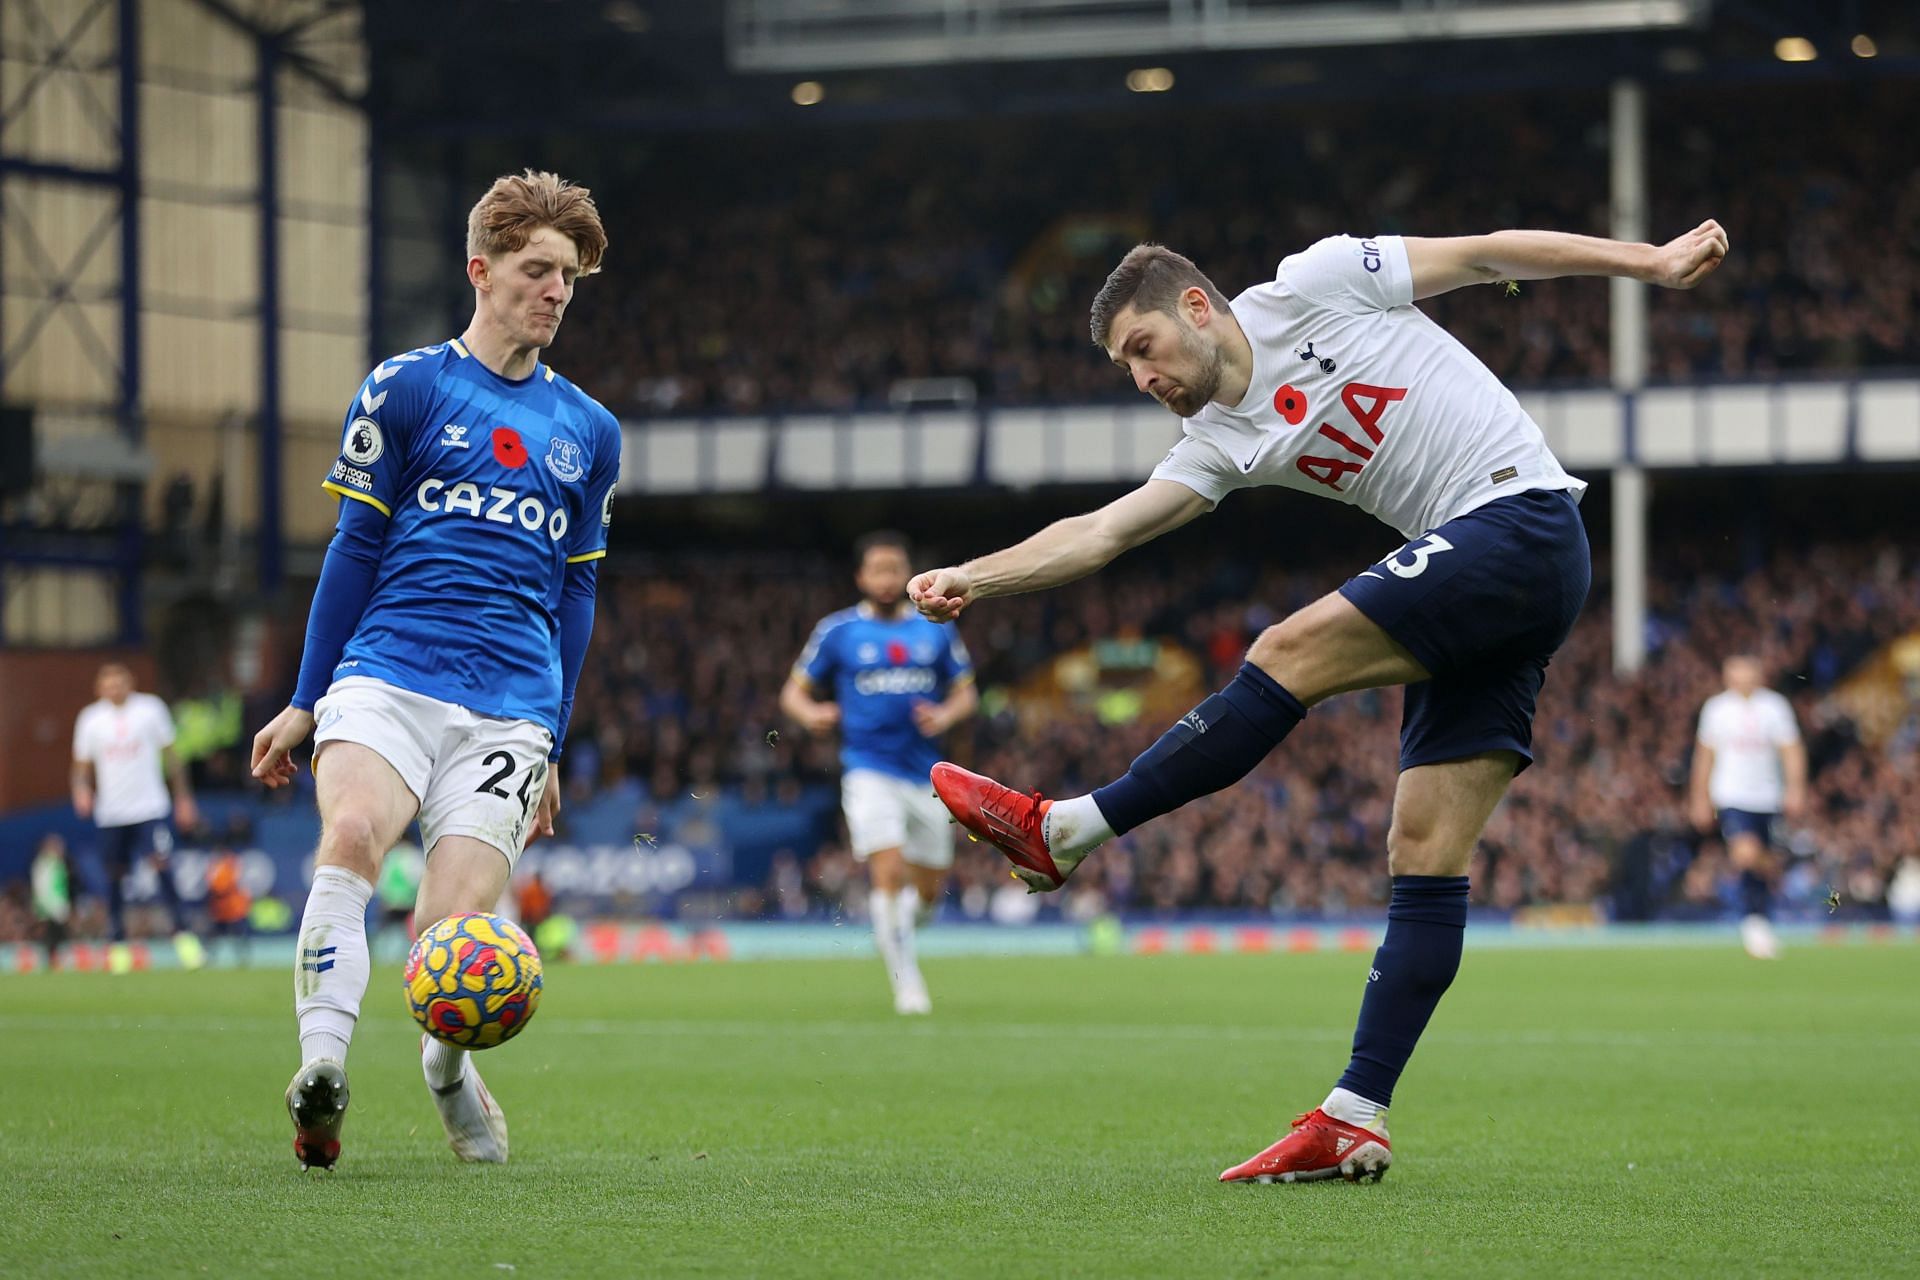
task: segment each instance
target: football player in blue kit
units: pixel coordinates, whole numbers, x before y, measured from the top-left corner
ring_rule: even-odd
[[[422,923],[495,906],[529,837],[551,833],[560,805],[557,762],[593,621],[597,561],[604,556],[622,443],[616,418],[539,358],[554,337],[580,277],[599,270],[607,239],[588,191],[547,172],[499,178],[469,214],[466,271],[476,299],[471,323],[460,337],[390,358],[372,370],[348,407],[340,456],[321,487],[340,498],[338,520],[313,598],[295,696],[252,742],[253,775],[272,789],[293,779],[292,750],[310,735],[322,833],[298,939],[294,980],[302,1066],[286,1091],[297,1157],[306,1168],[334,1166],[349,1097],[344,1061],[370,973],[365,914],[382,859],[417,816],[428,856],[415,916]],[[504,1117],[463,1050],[422,1037],[423,1071],[452,1149],[465,1161],[505,1162],[509,1151]]]
[[[933,794],[929,780],[939,737],[978,708],[970,658],[954,625],[921,619],[904,598],[910,570],[910,551],[903,535],[884,531],[865,535],[856,546],[856,583],[863,597],[859,605],[830,614],[816,625],[781,694],[781,709],[811,733],[828,733],[837,725],[842,732],[843,806],[853,856],[869,867],[871,925],[900,1014],[930,1014],[931,1002],[916,960],[915,927],[937,902],[953,858],[953,838],[946,809]]]

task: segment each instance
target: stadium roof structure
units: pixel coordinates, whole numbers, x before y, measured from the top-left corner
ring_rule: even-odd
[[[370,11],[365,33],[372,55],[371,113],[383,137],[486,140],[590,133],[626,135],[800,127],[865,120],[978,117],[1141,107],[1151,101],[1189,104],[1330,99],[1386,92],[1440,94],[1504,89],[1600,87],[1613,81],[1802,79],[1920,74],[1920,12],[1900,0],[1166,0],[480,0],[414,0]],[[1820,52],[1814,61],[1781,61],[1775,46],[1796,36]],[[1877,57],[1855,57],[1848,43],[1871,32]]]
[[[737,69],[799,72],[997,59],[1062,59],[1252,48],[1303,48],[1476,38],[1531,37],[1661,30],[1703,25],[1711,0],[859,0],[728,0],[729,59]]]

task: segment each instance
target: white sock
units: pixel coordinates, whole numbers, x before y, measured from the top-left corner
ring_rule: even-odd
[[[886,968],[890,985],[898,991],[901,971],[900,938],[898,899],[895,892],[875,888],[870,891],[869,907],[875,941]]]
[[[1334,1088],[1320,1109],[1331,1117],[1356,1126],[1377,1130],[1382,1128],[1388,1108],[1343,1088]]]
[[[1116,836],[1091,794],[1052,803],[1045,818],[1044,833],[1049,851],[1056,854],[1082,854]]]
[[[918,970],[916,947],[916,931],[921,902],[917,888],[911,884],[899,890],[897,898],[898,931],[900,964],[903,975],[910,975],[910,980],[917,985],[924,985]]]
[[[374,886],[352,871],[336,866],[317,867],[298,936],[294,974],[295,1003],[303,1064],[322,1057],[344,1062],[370,974],[370,958],[365,929],[365,914]]]
[[[428,1035],[423,1052],[423,1069],[428,1085],[437,1090],[444,1089],[458,1082],[463,1076],[467,1050],[446,1044]]]

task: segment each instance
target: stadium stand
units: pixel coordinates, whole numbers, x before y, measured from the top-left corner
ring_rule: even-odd
[[[1067,120],[987,138],[970,124],[893,126],[659,144],[633,182],[644,198],[609,194],[617,244],[646,259],[644,288],[581,293],[564,358],[609,405],[626,414],[827,410],[882,406],[902,379],[963,378],[983,401],[1075,404],[1132,394],[1087,347],[1085,307],[1119,253],[1139,239],[1160,239],[1193,257],[1229,294],[1270,277],[1279,258],[1329,233],[1370,230],[1439,235],[1527,225],[1606,233],[1605,103],[1598,95],[1500,95],[1428,101],[1367,100],[1295,115],[1268,108]],[[1884,140],[1920,128],[1920,106],[1891,85],[1657,91],[1649,115],[1683,123],[1650,131],[1654,228],[1690,227],[1709,209],[1753,247],[1697,292],[1652,297],[1652,376],[1672,380],[1920,366],[1914,314],[1920,291],[1920,179],[1909,166],[1879,162]],[[1609,372],[1606,288],[1568,281],[1527,287],[1515,299],[1482,289],[1433,300],[1428,310],[1514,386],[1604,382]],[[1870,117],[1888,126],[1834,136],[1826,120]],[[1394,137],[1391,149],[1348,149],[1350,136]]]

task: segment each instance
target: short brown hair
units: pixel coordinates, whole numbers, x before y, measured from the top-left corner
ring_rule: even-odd
[[[1130,304],[1140,311],[1158,311],[1175,316],[1177,301],[1187,288],[1200,287],[1218,310],[1231,313],[1229,302],[1211,280],[1189,258],[1161,245],[1149,242],[1138,244],[1128,252],[1110,274],[1092,304],[1090,322],[1091,337],[1095,345],[1105,351],[1115,317]]]
[[[553,173],[527,170],[522,174],[499,177],[468,214],[467,256],[495,257],[522,249],[536,230],[545,225],[570,238],[579,252],[581,274],[598,272],[608,240],[589,189],[573,184]]]

